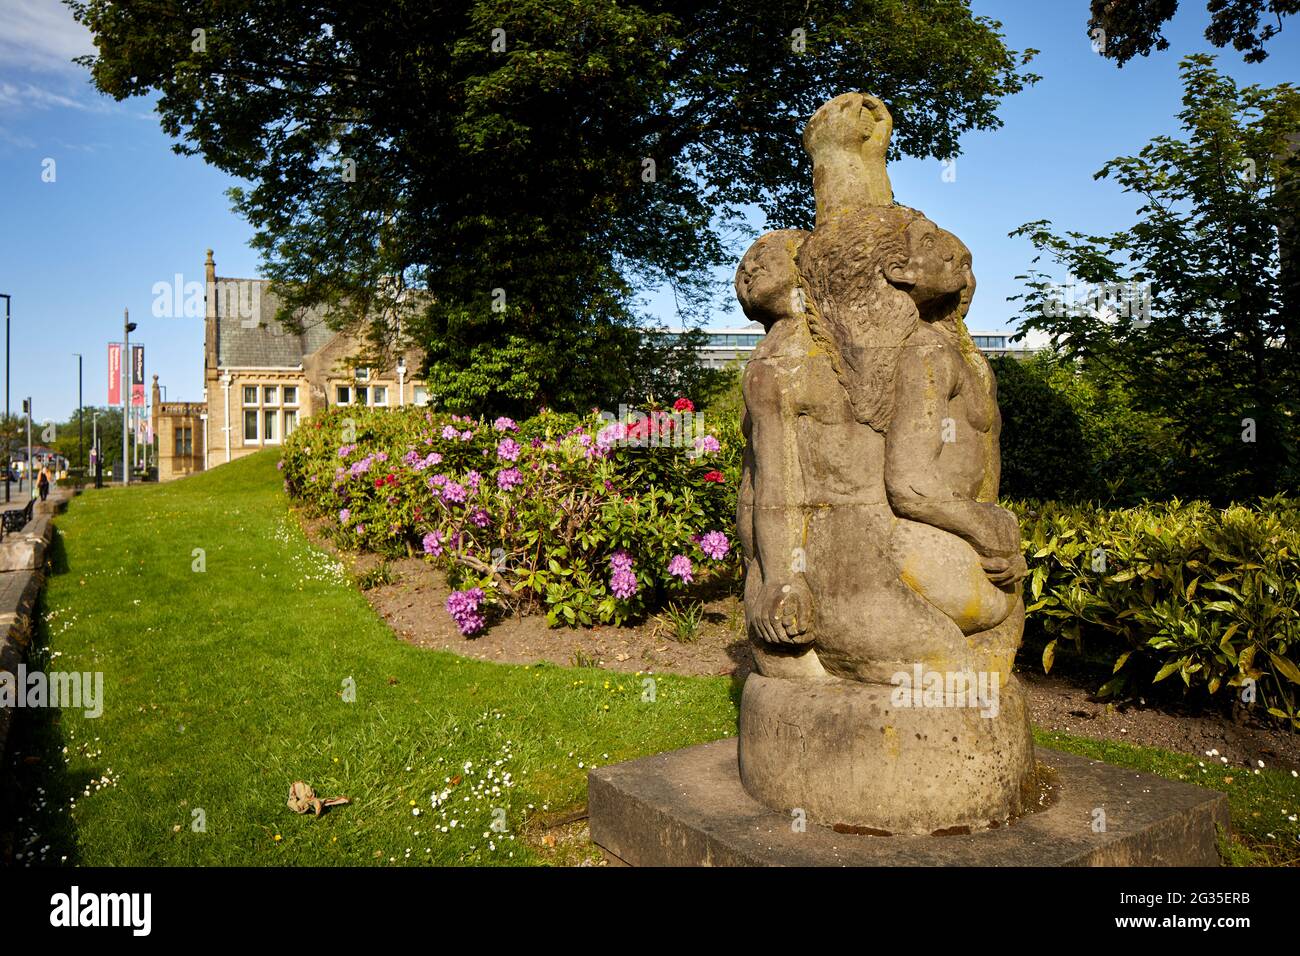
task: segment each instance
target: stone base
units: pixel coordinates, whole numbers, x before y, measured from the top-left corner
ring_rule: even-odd
[[[1037,796],[1033,744],[1025,700],[1015,676],[992,674],[981,693],[960,694],[959,706],[897,706],[891,701],[898,687],[845,680],[787,680],[750,674],[744,688],[739,721],[739,772],[745,790],[762,804],[779,812],[800,807],[814,824],[863,828],[885,835],[925,835],[962,828],[973,830],[1004,824],[1032,805]]]
[[[795,832],[792,816],[769,810],[747,794],[739,778],[736,740],[731,738],[601,768],[588,773],[591,838],[614,862],[640,866],[942,866],[1217,866],[1220,862],[1216,847],[1216,827],[1229,828],[1228,802],[1224,794],[1040,747],[1037,760],[1055,770],[1056,801],[1048,808],[1027,815],[1004,827],[951,836],[874,836],[840,832],[808,823],[804,832]],[[1104,831],[1095,830],[1099,810],[1104,811]]]

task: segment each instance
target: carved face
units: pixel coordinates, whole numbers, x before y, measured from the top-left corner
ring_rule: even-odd
[[[909,225],[906,231],[910,259],[905,263],[893,263],[887,269],[887,277],[892,283],[906,288],[914,302],[920,307],[941,298],[962,292],[972,281],[970,252],[957,237],[924,218],[917,218]]]
[[[798,300],[798,274],[794,258],[803,234],[793,230],[783,230],[760,237],[742,259],[736,275],[735,286],[737,297],[747,317],[760,322],[768,329],[778,320],[802,313]]]

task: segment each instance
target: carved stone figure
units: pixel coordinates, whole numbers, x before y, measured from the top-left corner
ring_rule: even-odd
[[[789,229],[763,235],[746,253],[736,275],[736,293],[746,313],[769,330],[744,374],[746,452],[738,511],[739,536],[746,556],[745,612],[758,673],[749,677],[742,700],[739,745],[741,778],[750,794],[773,809],[804,812],[813,822],[879,833],[929,833],[1001,825],[1023,809],[1033,789],[1033,751],[1024,699],[1010,668],[1024,628],[1020,584],[1025,572],[1016,518],[997,504],[1000,423],[993,372],[962,324],[975,287],[969,249],[916,210],[893,204],[884,160],[893,121],[880,101],[854,92],[829,101],[810,119],[803,141],[813,160],[818,222],[811,233]]]

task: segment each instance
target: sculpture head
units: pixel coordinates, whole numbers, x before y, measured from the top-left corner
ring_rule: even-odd
[[[853,407],[855,418],[883,433],[893,412],[893,381],[900,348],[922,319],[935,320],[964,314],[974,287],[969,251],[955,236],[938,227],[918,211],[904,206],[864,207],[818,230],[803,244],[797,264],[808,290],[808,321],[813,334],[828,354]]]
[[[802,230],[786,229],[766,233],[753,243],[740,262],[735,279],[735,292],[744,312],[749,319],[761,322],[768,331],[783,318],[802,317],[803,313],[799,276],[796,264],[797,255],[808,233]]]
[[[970,250],[955,235],[939,227],[921,214],[906,227],[907,255],[905,259],[896,259],[886,264],[886,277],[890,283],[906,291],[920,310],[946,297],[962,293],[973,281]]]

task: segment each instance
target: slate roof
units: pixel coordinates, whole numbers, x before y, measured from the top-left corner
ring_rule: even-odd
[[[337,333],[326,325],[323,312],[315,309],[306,311],[302,334],[291,333],[275,320],[281,302],[270,290],[270,281],[218,278],[218,303],[216,323],[217,363],[219,367],[296,368],[303,364],[304,358],[326,345]],[[238,289],[245,306],[252,305],[259,321],[252,327],[252,315],[245,319],[239,314],[237,302],[229,309],[219,298],[224,294],[234,295],[227,283],[239,283]]]

